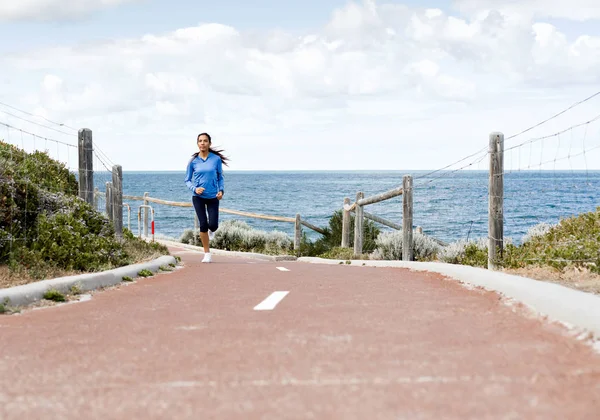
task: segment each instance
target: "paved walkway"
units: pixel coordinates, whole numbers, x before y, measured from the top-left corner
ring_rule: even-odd
[[[171,274],[165,274],[96,294],[89,301],[25,312],[21,315],[0,317],[0,419],[423,419],[597,419],[600,408],[600,356],[589,347],[568,336],[561,327],[544,323],[500,302],[496,294],[468,289],[436,275],[391,268],[354,267],[237,259],[215,256],[213,265],[200,264],[201,254],[180,250],[186,267]]]

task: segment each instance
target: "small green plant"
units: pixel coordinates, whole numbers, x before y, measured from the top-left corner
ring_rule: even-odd
[[[173,263],[169,263],[169,266],[173,268],[177,267],[175,266],[177,265]]]
[[[73,295],[79,295],[83,292],[82,291],[79,285],[72,285],[70,289],[70,293]]]
[[[64,294],[55,289],[51,289],[47,291],[46,291],[43,296],[44,299],[56,302],[65,302],[66,298]]]
[[[335,247],[330,250],[318,256],[321,258],[330,259],[337,259],[344,260],[353,259],[354,255],[354,252],[352,248]]]
[[[159,270],[168,272],[173,271],[171,267],[167,265],[161,265],[159,268]]]
[[[7,297],[1,304],[0,302],[0,314],[4,314],[8,312],[9,312],[8,305],[9,307],[10,301]]]
[[[147,269],[142,269],[138,274],[139,276],[144,277],[148,277],[153,276],[153,272]]]
[[[180,263],[182,261],[180,256],[175,256],[174,258],[176,259],[177,263]]]
[[[123,282],[131,282],[134,280],[129,276],[124,276],[122,279]]]

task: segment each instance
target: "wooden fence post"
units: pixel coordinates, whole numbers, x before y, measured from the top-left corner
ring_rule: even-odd
[[[94,205],[94,184],[93,161],[93,152],[92,131],[89,129],[80,129],[78,133],[79,181],[79,197],[91,205]]]
[[[113,199],[113,212],[114,218],[113,223],[117,237],[122,237],[123,233],[123,208],[122,169],[121,165],[114,165],[112,171],[113,193],[112,197]]]
[[[495,132],[490,134],[489,139],[490,168],[489,171],[489,195],[488,218],[488,269],[493,270],[497,267],[496,260],[503,258],[503,197],[504,153],[504,137],[503,133]]]
[[[402,260],[405,261],[412,261],[413,257],[413,183],[413,179],[411,175],[405,175],[403,178],[403,233]]]
[[[113,193],[112,182],[106,182],[105,206],[108,219],[112,222],[113,220],[113,197],[112,199]]]
[[[350,211],[343,209],[342,229],[342,233],[341,248],[350,248],[350,222],[351,218]],[[345,197],[344,202],[344,206],[350,205],[350,199]]]
[[[301,218],[300,214],[296,214],[295,225],[294,251],[295,250],[297,255],[301,254],[300,253],[301,237],[302,233],[302,229]]]
[[[144,236],[146,237],[148,236],[149,220],[149,208],[145,207],[144,210]],[[146,200],[150,193],[146,192],[144,194],[144,199],[143,203],[144,205],[148,205],[150,203]],[[198,223],[197,218],[197,216],[194,216],[196,221],[196,225]]]
[[[355,211],[355,221],[354,244],[354,256],[356,257],[362,255],[363,249],[363,232],[364,214],[364,210],[363,206],[357,204]],[[358,192],[356,198],[357,202],[365,197],[363,192]]]

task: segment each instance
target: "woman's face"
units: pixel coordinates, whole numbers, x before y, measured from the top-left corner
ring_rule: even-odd
[[[200,135],[198,138],[197,142],[200,152],[204,152],[208,151],[210,145],[210,141],[206,135]]]

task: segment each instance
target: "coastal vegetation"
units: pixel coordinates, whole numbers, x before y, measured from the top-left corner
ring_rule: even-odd
[[[38,151],[29,153],[0,140],[0,287],[8,287],[48,278],[80,273],[101,271],[148,260],[168,254],[167,247],[156,243],[148,243],[135,237],[129,230],[124,230],[123,238],[118,238],[108,218],[78,197],[78,186],[77,179],[64,164],[51,158],[45,153]]]

